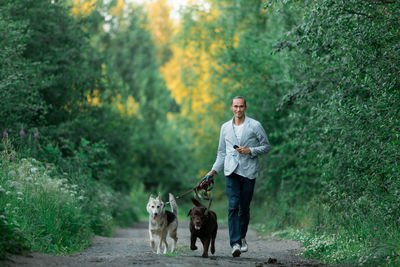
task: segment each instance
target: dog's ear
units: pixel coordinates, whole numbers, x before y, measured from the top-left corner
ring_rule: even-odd
[[[151,194],[149,198],[149,200],[155,199],[154,198],[152,194]]]
[[[193,209],[190,209],[187,215],[188,216],[191,214],[192,210]]]
[[[197,207],[204,207],[198,200],[193,197],[192,196],[191,200],[193,204]]]
[[[161,201],[161,193],[159,191],[157,198],[155,199],[159,199],[157,200]]]

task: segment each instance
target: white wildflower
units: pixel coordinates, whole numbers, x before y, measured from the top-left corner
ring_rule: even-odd
[[[8,176],[13,177],[17,176],[16,175],[16,171],[12,170],[11,169],[8,173]]]
[[[79,196],[78,198],[79,200],[83,200],[84,198],[84,196]]]
[[[29,170],[33,173],[36,173],[38,170],[38,168],[34,167]]]
[[[21,192],[17,192],[17,195],[23,195],[23,193]]]
[[[6,194],[7,195],[11,194],[11,192],[9,191],[7,191]]]
[[[16,198],[20,201],[24,200],[20,197]]]

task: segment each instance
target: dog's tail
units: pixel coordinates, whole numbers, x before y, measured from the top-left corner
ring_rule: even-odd
[[[178,207],[176,201],[174,197],[170,192],[169,195],[169,201],[173,214],[176,215],[178,214]]]

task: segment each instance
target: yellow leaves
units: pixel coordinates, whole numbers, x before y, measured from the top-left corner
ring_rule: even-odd
[[[167,119],[170,120],[173,118],[173,113],[169,112],[167,114]]]
[[[89,95],[89,93],[86,97],[89,105],[94,106],[101,106],[99,95],[99,91],[97,90],[93,90],[93,91],[92,95]]]
[[[78,17],[78,16],[83,17],[90,15],[92,11],[96,8],[96,4],[97,0],[74,0],[73,2],[73,6],[71,10],[72,15]],[[117,0],[116,4],[110,8],[109,13],[110,15],[115,16],[122,16],[123,14],[123,10],[125,6],[125,1],[123,0]]]
[[[157,58],[161,61],[166,48],[171,44],[173,36],[174,28],[174,23],[170,17],[170,13],[171,9],[167,4],[166,0],[154,0],[147,3],[147,7],[149,19],[149,25],[146,27],[151,31],[153,40],[157,48]]]
[[[125,99],[122,99],[121,95],[119,94],[113,99],[113,103],[116,108],[120,114],[124,116],[131,117],[135,115],[138,115],[139,111],[139,103],[135,100],[133,96],[129,96]],[[92,90],[94,91],[90,94],[86,95],[86,97],[87,101],[90,106],[96,106],[98,107],[102,105],[101,101],[100,100],[100,92],[97,90]]]
[[[214,98],[210,75],[216,65],[210,57],[211,54],[216,53],[217,49],[222,48],[222,42],[218,41],[213,42],[209,47],[210,51],[205,51],[205,42],[200,42],[188,41],[184,46],[181,44],[171,44],[174,36],[177,32],[182,30],[181,25],[175,26],[174,21],[169,17],[171,8],[167,5],[167,0],[154,0],[147,4],[147,8],[149,16],[149,27],[158,49],[158,53],[163,53],[161,47],[168,47],[172,53],[172,57],[160,67],[160,71],[166,82],[167,88],[171,91],[171,95],[180,106],[182,116],[202,114],[207,113],[207,106],[212,104]],[[201,25],[190,28],[191,35],[202,37],[198,39],[207,39],[208,31]],[[212,20],[216,19],[218,15],[218,10],[209,11],[199,10],[199,14],[203,20]],[[206,1],[188,1],[188,5],[205,5]]]
[[[268,12],[269,8],[265,7],[264,9],[265,1],[266,0],[259,0],[261,1],[261,5],[263,8],[261,10],[262,13],[266,14]],[[274,5],[273,3],[272,5]]]
[[[171,48],[174,54],[170,61],[165,64],[160,70],[163,75],[166,82],[167,86],[175,100],[181,107],[182,115],[187,115],[192,110],[196,113],[206,113],[206,106],[212,102],[212,93],[210,90],[210,71],[208,67],[211,63],[206,53],[200,53],[194,49],[187,49],[185,50],[175,45]]]
[[[160,72],[164,79],[167,87],[170,91],[172,96],[180,107],[180,113],[167,113],[167,117],[170,122],[178,122],[183,121],[192,125],[184,130],[183,134],[188,134],[193,137],[191,144],[194,148],[199,146],[210,145],[218,134],[221,121],[225,111],[224,103],[218,100],[221,96],[221,92],[213,80],[216,72],[222,68],[216,59],[221,49],[225,49],[226,45],[222,39],[224,29],[220,27],[215,28],[205,27],[207,23],[211,24],[218,19],[219,13],[217,9],[209,8],[207,1],[189,1],[193,4],[201,4],[205,7],[195,10],[194,19],[199,22],[184,29],[182,19],[177,25],[169,16],[170,10],[165,0],[153,0],[147,6],[149,17],[149,28],[156,44],[159,55],[167,47],[172,54],[160,67]],[[173,42],[174,37],[184,32],[185,36],[177,42]],[[209,38],[211,33],[215,39]],[[240,40],[236,36],[236,43]]]
[[[124,103],[120,94],[118,94],[116,99],[114,101],[116,107],[122,116],[123,115],[129,117],[131,117],[135,115],[138,115],[139,111],[139,103],[134,100],[133,96],[128,96]]]
[[[160,68],[160,72],[161,72],[166,82],[166,84],[176,102],[180,105],[183,104],[184,99],[188,98],[188,92],[183,84],[182,80],[183,62],[183,53],[184,51],[174,44],[171,48],[173,53],[173,57],[165,65]]]
[[[239,40],[239,38],[237,34],[236,33],[233,37],[233,47],[236,48],[238,44]]]
[[[138,114],[139,110],[139,103],[135,101],[135,100],[132,96],[128,96],[128,98],[126,104],[126,111],[128,116],[130,117],[134,115]]]
[[[91,13],[95,8],[95,4],[97,0],[74,0],[72,9],[71,10],[72,15],[77,16],[85,17],[91,14]]]
[[[110,15],[118,17],[122,15],[124,6],[125,6],[125,1],[123,0],[117,0],[116,6],[115,4],[114,6],[110,8],[109,13]]]

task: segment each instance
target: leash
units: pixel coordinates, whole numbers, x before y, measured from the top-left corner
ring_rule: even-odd
[[[211,206],[212,200],[212,192],[211,190],[213,189],[214,183],[213,179],[210,180],[210,176],[206,176],[200,181],[199,185],[195,190],[195,194],[198,200],[207,200],[209,201],[208,206],[205,212],[205,214],[207,217]]]
[[[211,190],[213,189],[214,183],[213,179],[209,179],[212,177],[208,175],[206,177],[202,178],[202,179],[197,185],[181,194],[176,197],[175,196],[175,200],[179,199],[191,192],[194,191],[196,197],[199,199],[209,200],[209,207],[207,208],[210,208],[212,200]],[[166,205],[170,204],[169,200],[168,202],[165,202]]]

